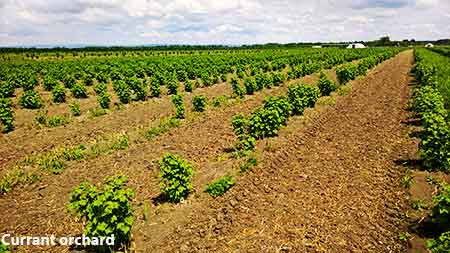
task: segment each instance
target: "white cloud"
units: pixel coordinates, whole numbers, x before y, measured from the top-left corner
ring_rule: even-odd
[[[154,0],[0,0],[0,45],[19,45],[69,43],[108,44],[122,44],[127,45],[153,43],[198,44],[224,43],[229,44],[242,44],[276,42],[359,40],[370,40],[389,33],[395,39],[411,38],[422,39],[434,39],[450,37],[450,0],[319,0],[315,1],[297,0],[236,0],[222,1],[200,0],[176,0],[172,1]]]

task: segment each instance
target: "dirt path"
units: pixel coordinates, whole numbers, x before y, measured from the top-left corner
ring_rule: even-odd
[[[401,123],[407,115],[405,109],[410,95],[409,74],[413,59],[411,50],[398,55],[394,60],[387,62],[366,78],[355,82],[353,91],[346,97],[338,101],[337,105],[323,113],[308,127],[288,134],[284,140],[284,147],[272,153],[265,152],[263,167],[241,179],[231,191],[190,217],[189,223],[167,238],[157,247],[169,252],[180,250],[196,251],[200,250],[228,252],[245,251],[255,252],[268,251],[290,251],[294,252],[317,251],[342,252],[396,252],[404,250],[397,237],[403,228],[403,221],[399,216],[404,207],[404,191],[400,185],[401,171],[395,162],[408,139]]]

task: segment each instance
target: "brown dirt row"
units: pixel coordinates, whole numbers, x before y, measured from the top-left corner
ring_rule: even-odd
[[[406,109],[411,92],[408,84],[411,79],[408,75],[413,59],[411,51],[406,51],[377,68],[364,79],[354,82],[350,95],[338,100],[336,106],[328,109],[305,128],[282,132],[275,140],[280,148],[273,152],[264,152],[263,164],[252,173],[244,177],[224,196],[203,206],[185,218],[188,222],[166,237],[161,239],[159,244],[145,244],[139,248],[154,249],[164,252],[189,251],[255,252],[276,252],[280,251],[307,252],[323,251],[330,252],[402,252],[406,248],[398,239],[399,233],[407,229],[401,213],[406,209],[406,193],[399,183],[404,169],[398,162],[403,156],[410,140],[402,123],[408,116]],[[151,231],[146,231],[149,237]]]

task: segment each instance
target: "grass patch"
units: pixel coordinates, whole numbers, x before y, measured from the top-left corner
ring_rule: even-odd
[[[49,172],[53,174],[61,174],[65,168],[66,165],[65,165],[64,161],[57,152],[49,152],[51,153],[45,155],[40,159],[38,160],[38,164],[41,170],[43,170]]]
[[[221,107],[223,105],[227,105],[228,103],[228,101],[229,97],[225,95],[221,95],[221,96],[216,97],[211,101],[211,105],[214,107]]]
[[[39,111],[35,118],[35,119],[37,123],[41,128],[43,126],[53,128],[51,127],[56,127],[68,124],[71,120],[69,118],[63,115],[48,116],[47,113],[49,113],[45,110],[41,110],[43,111]]]
[[[47,122],[46,126],[51,127],[56,127],[68,124],[69,123],[69,119],[68,118],[64,116],[60,116],[56,115],[57,116],[51,116],[47,118]]]
[[[102,108],[94,108],[89,110],[89,116],[92,118],[99,117],[107,114],[107,110]]]
[[[400,182],[403,187],[407,189],[410,188],[413,182],[413,177],[411,173],[411,170],[407,169],[405,175],[401,178],[401,182]]]
[[[427,208],[427,206],[424,202],[423,200],[419,199],[415,200],[413,200],[411,204],[411,206],[414,210],[418,211],[422,211],[422,210]]]
[[[339,96],[344,96],[348,95],[351,91],[352,90],[352,86],[349,84],[345,85],[343,85],[338,88],[337,92]]]
[[[181,124],[181,121],[178,119],[170,117],[171,118],[165,118],[160,120],[159,125],[155,127],[153,127],[146,131],[144,135],[147,140],[151,140],[154,138],[167,132],[171,129],[177,127]]]
[[[129,139],[128,135],[124,134],[120,135],[119,135],[116,137],[115,138],[111,144],[110,149],[115,150],[125,150],[129,145]]]
[[[80,160],[84,158],[85,157],[85,153],[86,147],[82,144],[81,144],[76,147],[72,148],[65,148],[62,150],[62,154],[63,158],[67,161]]]
[[[15,168],[4,175],[0,181],[0,193],[5,193],[9,192],[17,185],[36,182],[40,180],[40,175],[33,173],[29,173],[25,172],[22,168],[18,167]]]
[[[317,100],[316,104],[318,105],[329,106],[334,106],[336,103],[336,98],[331,96],[323,96],[325,97],[321,97]]]
[[[255,157],[249,157],[246,161],[240,168],[240,173],[243,174],[247,172],[253,168],[253,167],[257,166],[258,162],[257,158]]]

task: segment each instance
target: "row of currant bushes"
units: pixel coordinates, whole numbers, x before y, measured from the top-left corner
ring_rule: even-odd
[[[421,86],[414,91],[412,105],[412,109],[419,115],[423,129],[420,135],[419,151],[425,168],[431,170],[441,170],[447,173],[450,172],[450,122],[446,89],[450,89],[449,72],[450,74],[450,59],[446,57],[424,49],[416,49],[414,53],[416,62],[413,72]],[[430,215],[433,226],[433,233],[436,237],[427,241],[426,246],[432,252],[450,252],[450,186],[446,184],[440,184],[438,194],[433,197],[433,202],[432,211]]]
[[[371,49],[363,51],[351,51],[336,49],[325,49],[318,51],[303,49],[292,49],[288,50],[257,50],[231,54],[191,55],[185,55],[178,57],[146,57],[122,59],[102,59],[50,61],[5,61],[0,63],[1,70],[0,75],[0,91],[3,85],[29,90],[39,85],[39,78],[46,89],[50,91],[54,85],[60,82],[70,89],[78,80],[88,86],[96,82],[102,82],[124,80],[134,77],[142,79],[155,76],[161,77],[164,85],[167,77],[174,75],[179,82],[183,82],[187,79],[200,79],[206,86],[220,79],[224,80],[225,74],[234,73],[241,77],[246,74],[252,75],[261,69],[265,72],[281,70],[287,66],[294,66],[310,61],[321,61],[326,60],[331,63],[338,61],[346,61],[366,56],[383,50],[381,49]]]
[[[126,187],[127,177],[123,176],[107,177],[102,185],[95,186],[88,182],[83,182],[78,186],[72,190],[69,200],[68,210],[73,213],[85,223],[84,234],[89,237],[106,237],[114,235],[115,239],[115,243],[114,247],[101,246],[93,249],[101,252],[125,249],[129,246],[131,235],[131,229],[134,222],[132,203],[135,193],[131,188]],[[194,170],[194,166],[177,155],[166,153],[159,162],[160,170],[160,185],[161,195],[163,199],[169,202],[178,203],[186,199],[192,190],[192,181]],[[225,176],[220,179],[215,181],[207,186],[204,191],[213,197],[221,196],[235,184],[235,179],[231,176]]]
[[[285,125],[288,119],[292,115],[301,115],[305,108],[313,106],[317,100],[320,94],[319,88],[308,85],[291,85],[288,89],[287,96],[271,97],[266,98],[262,107],[259,108],[250,115],[246,117],[241,114],[234,116],[232,120],[232,127],[239,141],[236,149],[243,151],[253,150],[255,148],[256,140],[268,137],[276,136],[280,128]]]
[[[449,78],[440,73],[442,68],[446,68],[447,73],[450,73],[450,66],[448,65],[439,67],[433,62],[435,57],[444,57],[428,51],[416,50],[415,52],[416,64],[413,70],[416,78],[420,83],[420,87],[414,92],[412,108],[417,112],[420,117],[423,128],[423,132],[421,133],[420,154],[425,167],[429,169],[433,169],[442,170],[446,172],[450,172],[450,120],[445,98],[440,89],[443,83],[450,87]],[[450,59],[446,61],[450,64]]]
[[[400,50],[390,50],[392,51],[387,51],[377,55],[367,57],[360,60],[358,64],[350,63],[341,65],[336,68],[336,75],[338,80],[341,85],[353,80],[358,76],[365,76],[368,70],[372,68],[378,64],[396,55]]]
[[[263,106],[255,111],[250,116],[246,117],[241,114],[234,116],[231,124],[239,142],[236,148],[241,151],[246,151],[253,150],[256,144],[256,140],[268,137],[276,136],[278,132],[286,123],[289,117],[293,115],[301,115],[306,108],[314,106],[320,95],[327,96],[337,89],[337,85],[330,80],[322,73],[319,80],[317,87],[309,85],[293,85],[289,86],[286,96],[273,97],[269,97],[264,100]],[[366,75],[367,71],[383,61],[394,56],[399,51],[389,51],[382,54],[362,59],[359,64],[348,63],[341,65],[336,68],[336,74],[341,85],[346,84],[348,81],[353,80],[358,76]],[[245,89],[247,94],[252,94],[255,87],[265,88],[265,85],[257,86],[255,80],[244,82]],[[241,94],[239,85],[236,81],[232,81],[233,89],[235,95]],[[318,69],[314,67],[310,68],[314,70]],[[251,86],[247,84],[252,82]],[[251,87],[250,93],[248,87]]]
[[[266,64],[259,64],[250,60],[247,65],[242,65],[242,61],[238,60],[224,69],[219,75],[212,75],[207,71],[202,70],[196,75],[192,75],[182,70],[154,70],[152,65],[152,69],[145,71],[138,67],[134,68],[134,71],[126,67],[122,68],[124,74],[114,70],[109,75],[105,75],[100,71],[95,75],[91,71],[85,73],[77,72],[73,75],[66,73],[60,69],[54,72],[46,69],[34,70],[33,68],[21,69],[20,73],[15,72],[16,65],[5,73],[1,73],[4,77],[0,76],[0,97],[7,98],[13,96],[16,88],[21,87],[25,90],[18,102],[23,108],[36,109],[43,107],[42,97],[34,89],[39,83],[37,76],[41,77],[44,89],[52,92],[53,102],[62,103],[66,101],[66,89],[70,90],[75,98],[84,98],[88,96],[87,87],[98,83],[93,90],[101,89],[110,79],[114,84],[114,90],[122,103],[128,103],[133,100],[145,100],[148,92],[152,98],[160,96],[160,87],[165,84],[170,94],[178,94],[179,81],[184,82],[186,92],[192,91],[193,87],[199,86],[198,80],[194,85],[190,79],[199,78],[204,86],[210,86],[221,81],[226,81],[226,73],[234,73],[240,78],[244,78],[245,89],[236,90],[236,95],[241,97],[244,92],[250,94],[261,89],[261,87],[269,87],[280,84],[286,79],[296,78],[314,72],[319,69],[328,67],[348,61],[365,57],[375,52],[384,52],[384,50],[362,51],[332,50],[326,50],[319,53],[299,50],[299,54],[283,54],[283,58],[273,58],[270,53],[265,56]],[[106,92],[96,92],[100,107],[104,109],[108,108],[112,96]],[[291,67],[290,71],[286,77],[279,71],[287,66]],[[3,101],[2,107],[8,107],[8,110],[12,111],[9,101]],[[8,118],[4,122],[14,122],[13,118],[8,111]],[[4,127],[4,131],[10,131],[15,128],[10,125]],[[37,68],[44,68],[47,64],[40,64]],[[144,77],[148,77],[152,80],[148,84]],[[238,88],[235,84],[233,87]]]

